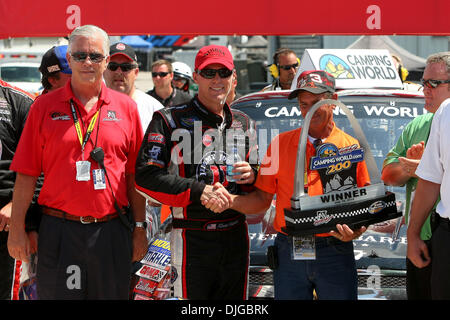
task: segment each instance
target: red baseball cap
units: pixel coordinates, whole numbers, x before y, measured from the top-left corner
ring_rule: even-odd
[[[313,70],[311,71],[305,71],[298,77],[296,89],[295,89],[289,94],[288,99],[292,99],[296,98],[300,90],[304,90],[310,92],[314,94],[320,94],[326,92],[335,93],[335,81],[334,77],[330,74],[324,71],[320,70]]]
[[[210,45],[201,48],[197,54],[195,60],[195,70],[201,70],[208,65],[216,63],[221,64],[230,70],[234,69],[233,57],[227,47],[218,45]]]

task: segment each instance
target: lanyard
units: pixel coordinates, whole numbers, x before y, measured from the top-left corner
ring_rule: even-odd
[[[84,149],[88,140],[89,140],[91,134],[93,130],[98,117],[99,113],[100,110],[97,110],[90,122],[84,138],[83,140],[83,136],[79,120],[78,119],[77,113],[74,106],[73,100],[70,100],[70,102],[71,110],[75,127],[80,143],[81,147],[83,160],[84,160]]]

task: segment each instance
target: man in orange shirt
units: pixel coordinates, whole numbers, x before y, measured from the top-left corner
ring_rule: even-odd
[[[291,207],[290,200],[293,194],[296,157],[301,130],[300,128],[280,134],[273,140],[266,153],[255,184],[256,191],[244,196],[232,196],[233,200],[231,208],[246,214],[260,213],[268,209],[275,194],[276,198],[276,215],[273,226],[278,232],[275,242],[279,266],[274,270],[275,299],[312,299],[314,289],[319,299],[357,299],[357,279],[352,240],[358,237],[365,231],[365,227],[354,231],[346,225],[336,225],[337,231],[306,237],[289,237],[282,230],[285,225],[284,209]],[[334,105],[322,105],[315,113],[311,120],[306,151],[307,167],[305,186],[310,196],[357,187],[361,187],[370,183],[367,168],[364,161],[353,162],[338,172],[330,173],[327,168],[312,170],[310,164],[311,157],[322,155],[323,150],[339,150],[352,146],[359,149],[359,144],[357,140],[336,127],[333,118]],[[323,99],[336,99],[334,78],[325,71],[304,71],[298,79],[297,88],[291,92],[289,99],[297,98],[303,119],[314,104]],[[206,206],[217,212],[221,209],[211,200]]]

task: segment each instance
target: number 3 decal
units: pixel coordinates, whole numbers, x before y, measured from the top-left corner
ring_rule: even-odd
[[[310,78],[315,82],[322,83],[322,79],[321,79],[320,75],[316,74],[310,74]]]

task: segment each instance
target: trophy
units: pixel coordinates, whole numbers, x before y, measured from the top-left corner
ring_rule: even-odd
[[[291,200],[291,208],[284,209],[286,227],[281,229],[291,236],[304,236],[328,232],[336,229],[336,224],[346,224],[353,230],[376,223],[396,218],[402,215],[397,209],[395,193],[387,192],[364,134],[358,122],[350,110],[341,102],[337,100],[327,99],[317,102],[307,113],[301,133],[297,154],[293,196]],[[356,182],[347,184],[349,187],[338,190],[332,190],[316,196],[309,196],[304,189],[304,183],[306,168],[306,152],[307,138],[311,119],[318,108],[325,104],[334,105],[342,109],[349,120],[361,147],[345,148],[339,150],[333,149],[331,145],[318,146],[317,151],[320,156],[312,157],[310,163],[310,170],[327,169],[327,175],[332,170],[342,169],[356,162],[365,160],[370,178],[370,185],[361,187],[355,187]]]

